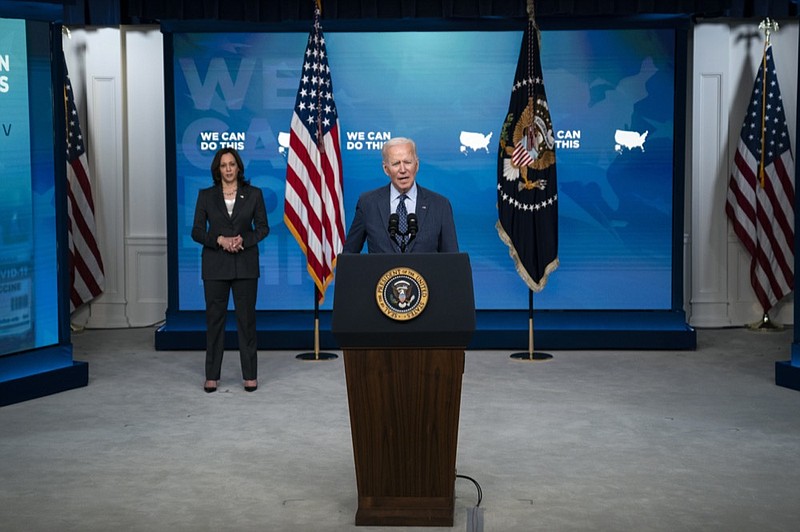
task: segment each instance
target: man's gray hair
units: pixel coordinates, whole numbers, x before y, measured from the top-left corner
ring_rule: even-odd
[[[415,160],[418,160],[418,157],[415,143],[412,139],[404,137],[394,137],[384,143],[381,150],[382,156],[382,160],[387,163],[388,149],[397,145],[410,144],[414,155]]]

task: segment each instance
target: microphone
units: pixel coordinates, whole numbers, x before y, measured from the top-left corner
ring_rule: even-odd
[[[398,232],[399,218],[398,214],[392,213],[389,218],[388,227],[388,231],[391,237],[395,238]]]
[[[418,230],[417,218],[415,213],[409,213],[407,218],[408,224],[408,228],[409,240],[414,239]]]

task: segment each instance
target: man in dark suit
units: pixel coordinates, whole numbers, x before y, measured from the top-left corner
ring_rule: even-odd
[[[383,169],[390,179],[390,184],[362,194],[357,203],[355,215],[345,240],[343,253],[360,253],[366,240],[368,253],[433,252],[459,252],[452,208],[448,198],[415,184],[415,177],[420,166],[415,144],[410,138],[397,137],[386,142],[382,147]]]
[[[216,391],[220,377],[224,346],[225,325],[229,298],[232,291],[236,317],[242,373],[245,391],[256,391],[257,380],[256,298],[260,271],[258,243],[268,235],[269,227],[262,191],[245,179],[242,161],[237,151],[232,148],[222,148],[216,154],[210,167],[214,185],[199,191],[191,237],[202,246],[202,275],[206,305],[207,339],[204,390],[209,393]]]

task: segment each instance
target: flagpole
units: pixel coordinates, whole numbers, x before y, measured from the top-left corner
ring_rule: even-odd
[[[334,353],[320,351],[319,332],[319,289],[315,283],[314,306],[314,351],[301,353],[295,356],[297,359],[307,361],[323,361],[336,359],[339,356]]]
[[[764,147],[765,140],[764,129],[764,123],[766,100],[767,70],[765,65],[767,48],[770,44],[770,36],[772,32],[777,32],[779,28],[779,24],[768,17],[759,24],[759,29],[763,31],[765,36],[764,52],[762,56],[762,70],[764,74],[762,81],[762,94],[761,155],[758,171],[759,184],[763,190],[765,184],[764,159],[765,148]],[[769,315],[768,311],[764,311],[762,317],[759,321],[749,324],[746,328],[752,331],[763,332],[777,332],[783,330],[783,326],[772,321]]]
[[[314,351],[296,355],[296,359],[316,361],[337,359],[338,355],[319,351],[319,303],[324,295],[324,287],[332,279],[335,257],[341,250],[344,214],[341,177],[342,169],[338,140],[338,117],[332,97],[333,89],[321,23],[321,0],[316,0],[315,5],[314,20],[306,49],[306,55],[317,59],[304,62],[303,70],[291,124],[290,147],[288,156],[284,221],[297,240],[307,257],[307,268],[315,281],[314,300]],[[299,156],[291,146],[303,145],[305,155]],[[322,245],[314,246],[310,243],[312,239]],[[314,191],[314,200],[308,191]],[[332,149],[325,147],[328,141]]]
[[[777,332],[783,330],[783,326],[779,324],[772,321],[768,313],[769,312],[764,312],[762,318],[758,321],[750,324],[746,327],[751,331],[766,332]]]
[[[528,24],[523,36],[508,110],[501,133],[498,167],[498,221],[496,225],[500,237],[508,246],[518,272],[529,289],[528,306],[528,351],[510,354],[510,358],[524,361],[550,360],[553,355],[534,351],[533,322],[533,292],[543,288],[550,273],[558,266],[557,243],[557,204],[554,137],[544,87],[540,56],[541,38],[535,19],[534,0],[527,0]],[[520,230],[512,230],[512,226],[525,227]],[[520,252],[527,247],[529,252]]]
[[[554,357],[548,353],[534,351],[533,328],[533,290],[529,289],[529,311],[528,328],[528,352],[517,352],[510,355],[510,358],[522,361],[540,361],[549,360]]]

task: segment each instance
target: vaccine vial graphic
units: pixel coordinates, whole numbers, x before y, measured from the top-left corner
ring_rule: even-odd
[[[22,350],[32,347],[33,341],[32,292],[32,225],[31,221],[32,203],[29,190],[30,178],[24,175],[23,182],[0,196],[0,355]]]

